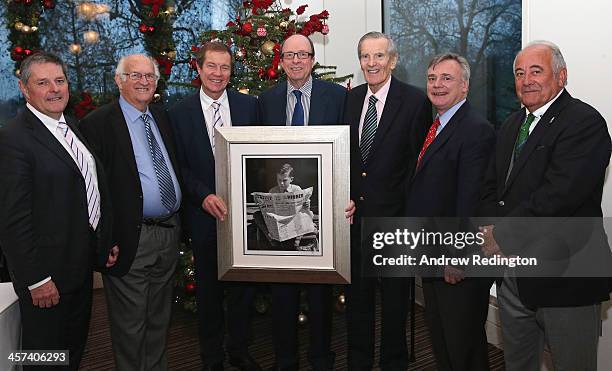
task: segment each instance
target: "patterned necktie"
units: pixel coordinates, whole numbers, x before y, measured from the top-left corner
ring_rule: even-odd
[[[535,118],[535,117],[531,112],[529,114],[524,122],[520,127],[518,136],[515,144],[514,153],[514,162],[519,157],[520,153],[526,142],[529,135],[529,129]]]
[[[151,121],[149,115],[143,113],[141,117],[145,125],[145,130],[152,158],[158,184],[160,190],[161,202],[168,211],[173,211],[176,203],[176,195],[171,175],[165,160],[161,149],[151,129]]]
[[[299,90],[293,90],[293,94],[294,94],[296,98],[296,102],[293,113],[292,118],[291,125],[294,126],[304,126],[304,110],[301,99],[303,93]]]
[[[215,152],[215,128],[223,126],[223,122],[221,118],[220,107],[220,103],[217,101],[213,101],[212,105],[213,111],[214,112],[213,117],[212,139],[212,143],[213,156]]]
[[[376,104],[378,100],[374,95],[370,95],[369,101],[363,125],[362,130],[360,141],[360,148],[362,160],[364,164],[366,164],[372,146],[376,131],[377,127],[377,115]]]
[[[100,196],[98,188],[95,185],[93,180],[94,176],[94,169],[90,169],[88,161],[85,158],[85,154],[78,148],[74,133],[67,124],[63,122],[58,122],[58,128],[71,149],[76,159],[77,166],[79,169],[84,180],[86,188],[88,211],[88,217],[91,227],[95,230],[98,224],[100,217]]]
[[[439,117],[437,117],[430,127],[428,132],[424,143],[418,157],[417,164],[416,168],[418,168],[421,161],[426,151],[433,141],[435,139],[437,130],[439,127],[441,123],[440,122]]]

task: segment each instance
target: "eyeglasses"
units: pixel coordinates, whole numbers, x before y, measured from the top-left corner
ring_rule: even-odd
[[[139,81],[144,77],[147,82],[155,82],[160,78],[154,74],[150,73],[144,74],[137,72],[133,72],[131,73],[122,73],[122,75],[127,76],[133,81]]]
[[[281,57],[286,60],[292,60],[296,56],[300,59],[306,59],[313,56],[315,54],[313,53],[302,51],[298,52],[285,52],[281,54]]]

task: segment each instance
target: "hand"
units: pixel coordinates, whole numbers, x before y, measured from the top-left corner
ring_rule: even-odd
[[[352,226],[353,222],[353,218],[356,211],[356,206],[353,200],[350,200],[348,205],[345,209],[345,218],[348,219],[349,219],[349,222]]]
[[[494,238],[493,233],[494,225],[488,225],[484,226],[479,226],[479,231],[484,234],[484,243],[482,247],[482,253],[487,257],[493,256],[491,255],[501,254],[501,250]]]
[[[60,298],[59,293],[52,279],[42,285],[34,289],[30,290],[30,292],[32,299],[33,305],[42,308],[49,308],[54,306],[58,304]]]
[[[207,212],[217,219],[224,221],[227,214],[227,208],[224,202],[221,198],[214,194],[211,194],[206,197],[202,203],[202,208]]]
[[[116,246],[113,246],[109,253],[108,258],[106,264],[105,263],[106,268],[110,268],[115,265],[115,264],[118,259],[119,253],[119,249],[118,245],[114,245]]]
[[[453,285],[458,283],[462,281],[465,277],[464,273],[462,270],[452,266],[448,265],[446,265],[444,269],[444,279],[446,283],[453,284]]]

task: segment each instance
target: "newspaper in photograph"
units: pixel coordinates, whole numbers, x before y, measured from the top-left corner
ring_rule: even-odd
[[[309,201],[312,195],[313,187],[308,188],[300,191],[281,193],[272,193],[256,192],[252,193],[255,201],[259,206],[269,233],[272,239],[282,242],[315,231],[315,226],[313,220],[313,213],[304,205],[309,205]]]

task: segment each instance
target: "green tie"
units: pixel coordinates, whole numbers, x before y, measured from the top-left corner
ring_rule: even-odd
[[[514,160],[516,161],[523,147],[526,142],[529,135],[529,129],[531,125],[535,118],[535,117],[531,112],[529,114],[524,122],[520,127],[518,136],[516,142],[514,152]]]

